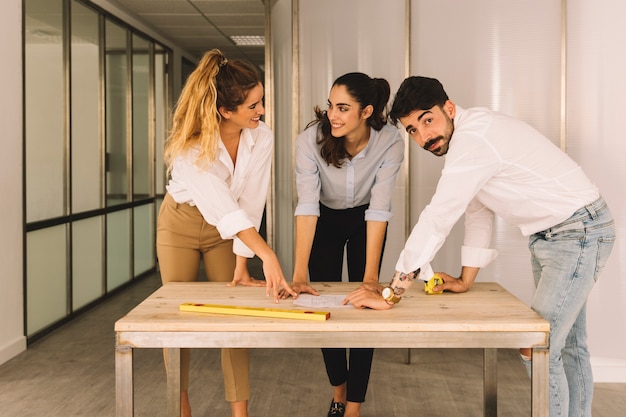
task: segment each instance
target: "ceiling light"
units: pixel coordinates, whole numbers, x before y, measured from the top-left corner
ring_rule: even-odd
[[[265,46],[265,40],[264,36],[258,36],[230,36],[231,40],[238,46]]]

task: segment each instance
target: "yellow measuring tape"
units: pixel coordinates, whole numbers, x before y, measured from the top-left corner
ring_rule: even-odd
[[[433,291],[433,289],[436,285],[443,284],[444,282],[442,278],[438,275],[436,274],[427,281],[423,283],[425,287],[424,289],[426,294],[439,294],[443,293],[443,290],[437,291]]]

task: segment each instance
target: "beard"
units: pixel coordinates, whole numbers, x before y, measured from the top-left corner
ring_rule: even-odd
[[[454,131],[454,120],[449,118],[446,113],[444,114],[447,120],[446,127],[445,131],[440,135],[432,139],[425,143],[424,149],[432,153],[437,156],[443,156],[447,153],[449,149],[449,145]],[[439,145],[434,148],[431,148],[436,145]]]

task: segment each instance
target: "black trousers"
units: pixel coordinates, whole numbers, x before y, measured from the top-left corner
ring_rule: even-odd
[[[366,253],[366,223],[364,219],[364,215],[367,205],[341,210],[334,210],[320,204],[320,216],[318,220],[309,262],[309,274],[311,282],[340,282],[342,277],[344,247],[347,251],[347,267],[350,282],[361,282],[365,271]],[[349,351],[344,348],[323,348],[322,351],[328,377],[332,386],[336,386],[346,383],[347,391],[347,401],[364,403],[370,375],[374,348],[354,348]]]

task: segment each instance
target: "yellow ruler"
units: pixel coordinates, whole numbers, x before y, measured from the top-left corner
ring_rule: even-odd
[[[312,311],[289,309],[252,307],[210,304],[184,303],[179,305],[179,310],[184,311],[202,312],[232,315],[257,316],[263,317],[286,318],[308,320],[313,320],[324,321],[330,319],[330,312],[322,311]]]

